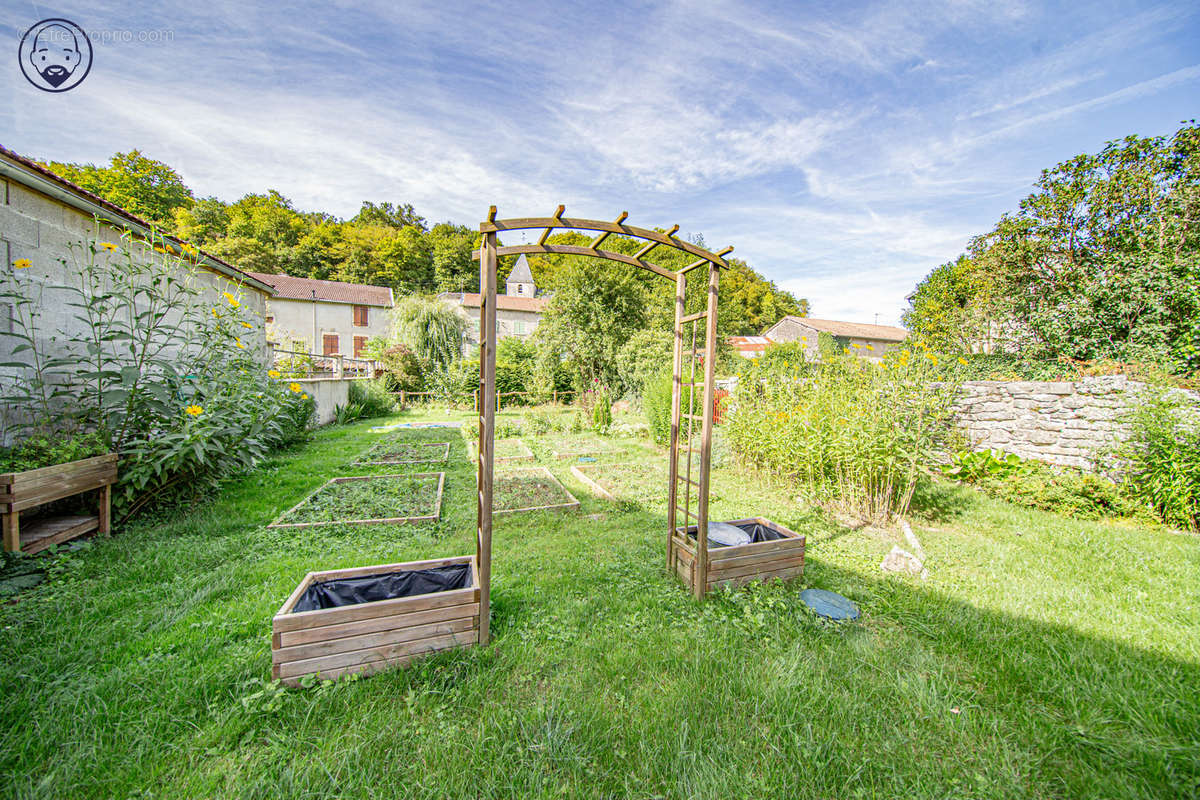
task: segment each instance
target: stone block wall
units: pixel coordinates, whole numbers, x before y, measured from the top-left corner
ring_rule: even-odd
[[[1141,384],[1119,375],[1084,378],[1073,382],[1026,382],[976,381],[964,383],[957,404],[959,420],[974,450],[994,449],[1057,465],[1093,469],[1097,451],[1123,437],[1125,430],[1120,418],[1136,402]],[[1191,399],[1200,403],[1197,393],[1186,393]]]

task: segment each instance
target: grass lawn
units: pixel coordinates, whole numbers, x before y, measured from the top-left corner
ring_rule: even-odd
[[[805,584],[839,591],[861,604],[863,622],[836,630],[816,622],[797,602],[801,582],[730,592],[697,604],[665,570],[665,494],[619,504],[596,498],[570,475],[568,462],[542,460],[582,502],[581,514],[530,513],[495,518],[492,646],[437,655],[406,670],[304,690],[280,690],[269,683],[271,617],[306,572],[473,553],[475,479],[461,439],[453,441],[440,523],[270,530],[265,526],[377,439],[368,422],[319,431],[312,442],[229,484],[215,501],[131,525],[83,550],[57,557],[48,580],[0,609],[0,793],[5,798],[214,797],[276,798],[655,797],[680,798],[958,798],[1195,797],[1200,788],[1200,539],[1154,527],[1074,521],[950,489],[926,503],[932,516],[913,522],[928,555],[929,579],[881,575],[879,561],[900,538],[891,532],[842,528],[792,501],[787,491],[730,467],[715,471],[714,520],[763,515],[809,537]],[[446,440],[445,430],[414,430],[411,441]],[[447,419],[437,411],[403,415],[403,419]]]

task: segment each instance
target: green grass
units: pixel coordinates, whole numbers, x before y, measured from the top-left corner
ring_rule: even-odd
[[[447,456],[446,442],[412,442],[407,434],[398,434],[390,437],[372,446],[353,462],[353,466],[380,464],[391,466],[396,465],[442,463]]]
[[[498,511],[519,511],[547,506],[562,505],[574,502],[572,498],[559,483],[540,469],[513,470],[500,468],[495,474],[493,488],[493,510]]]
[[[424,473],[419,475],[377,476],[370,479],[341,482],[325,485],[296,508],[282,516],[277,522],[285,524],[306,523],[330,523],[340,521],[386,519],[405,517],[429,516],[435,512],[438,478],[435,474]]]
[[[457,798],[461,797],[952,798],[1196,797],[1200,783],[1200,539],[1154,527],[1073,520],[1001,503],[960,488],[922,498],[932,517],[914,525],[928,554],[929,580],[881,575],[878,562],[900,538],[888,531],[845,529],[792,501],[793,493],[730,467],[715,471],[715,520],[762,514],[809,536],[808,567],[802,584],[763,586],[695,603],[665,568],[664,498],[618,504],[594,498],[569,474],[569,463],[544,461],[584,504],[580,514],[531,513],[496,518],[492,646],[437,655],[404,670],[308,690],[280,691],[270,685],[270,617],[308,571],[466,554],[474,550],[474,477],[461,440],[453,442],[441,522],[434,525],[267,530],[266,525],[378,438],[373,421],[320,431],[312,442],[229,484],[216,501],[126,527],[83,551],[57,557],[48,580],[0,609],[0,797]],[[863,622],[843,628],[825,627],[804,612],[796,595],[803,584],[832,589],[860,603]],[[413,442],[446,439],[445,431],[410,431]]]

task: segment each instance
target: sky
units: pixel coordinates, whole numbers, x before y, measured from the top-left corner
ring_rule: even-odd
[[[301,208],[352,217],[363,200],[411,203],[428,219],[476,226],[494,203],[501,217],[548,216],[562,202],[571,216],[611,219],[628,210],[630,224],[680,228],[715,250],[726,245],[779,286],[811,300],[813,317],[896,325],[916,283],[1019,204],[1043,169],[1127,135],[1167,136],[1200,111],[1200,3],[1097,2],[824,2],[504,3],[396,2],[248,3],[222,0],[51,4],[0,0],[0,81],[0,145],[42,160],[105,163],[114,152],[137,149],[176,168],[196,194],[229,200],[275,188]],[[15,54],[25,28],[49,16],[67,18],[89,33],[94,53],[92,70],[78,87],[59,93],[42,92],[23,79]]]

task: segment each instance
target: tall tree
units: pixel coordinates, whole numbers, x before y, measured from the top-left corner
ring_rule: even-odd
[[[126,153],[114,153],[108,166],[102,167],[91,164],[78,164],[51,162],[44,164],[51,170],[86,189],[164,229],[172,229],[176,210],[191,207],[193,195],[178,173],[166,163],[149,158],[136,149]]]

